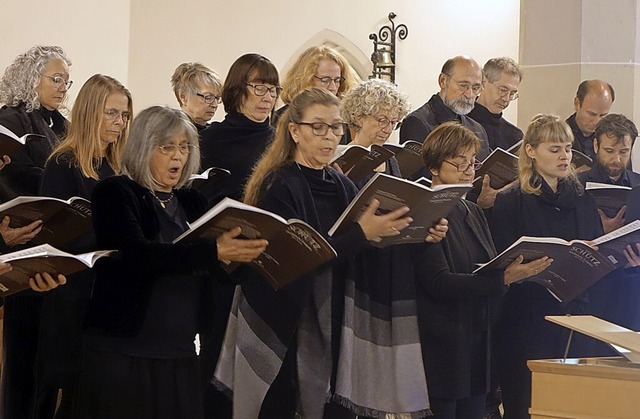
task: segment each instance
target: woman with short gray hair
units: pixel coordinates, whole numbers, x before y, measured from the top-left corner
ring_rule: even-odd
[[[123,175],[105,179],[95,187],[92,199],[94,228],[99,248],[119,250],[120,257],[108,259],[96,267],[96,281],[88,315],[78,395],[78,418],[204,418],[202,388],[194,345],[195,334],[211,326],[214,282],[227,279],[219,261],[247,262],[256,258],[267,246],[266,240],[239,240],[240,227],[233,228],[216,239],[173,243],[174,239],[188,229],[188,224],[202,215],[208,207],[206,198],[196,190],[186,187],[190,177],[199,167],[198,133],[183,111],[155,106],[142,111],[133,121],[123,160]]]

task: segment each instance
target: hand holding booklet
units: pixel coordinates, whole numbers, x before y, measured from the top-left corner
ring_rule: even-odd
[[[380,203],[377,213],[378,215],[390,212],[404,206],[410,207],[410,211],[405,215],[413,218],[413,222],[397,236],[382,238],[381,241],[372,243],[375,247],[384,247],[389,245],[415,243],[424,242],[429,233],[429,229],[438,222],[440,218],[445,218],[471,188],[472,184],[459,184],[439,185],[434,188],[418,183],[381,173],[377,173],[360,191],[336,222],[329,232],[329,237],[347,228],[351,224],[357,221],[373,199],[377,199]]]
[[[579,240],[568,241],[552,237],[535,237],[523,236],[492,260],[476,269],[473,273],[479,273],[489,270],[504,270],[521,254],[524,258],[524,263],[547,256],[553,259],[551,265],[543,271],[524,280],[537,283],[545,287],[557,299],[564,304],[571,301],[613,270],[624,267],[627,263],[623,251],[626,246],[635,243],[640,243],[640,221],[637,220],[610,233],[604,235],[590,242]]]
[[[318,232],[305,222],[295,219],[287,220],[271,212],[227,198],[226,198],[190,225],[190,229],[173,241],[213,240],[232,228],[239,226],[242,230],[240,238],[251,239],[262,238],[269,241],[267,248],[260,256],[248,264],[254,269],[259,272],[274,289],[278,289],[331,260],[336,257],[336,252]]]
[[[20,196],[0,205],[0,220],[6,216],[10,217],[10,228],[16,228],[25,226],[37,220],[43,220],[42,231],[28,243],[34,245],[47,243],[53,246],[62,246],[92,230],[92,215],[91,204],[88,200],[78,197],[73,197],[68,200],[64,200],[50,197],[32,196]]]
[[[48,244],[41,245],[6,254],[0,256],[0,262],[10,263],[13,269],[7,273],[0,275],[0,296],[3,297],[29,288],[28,280],[37,273],[49,273],[53,275],[60,274],[67,276],[85,269],[91,268],[99,258],[109,255],[115,251],[104,250],[75,255],[61,251]]]

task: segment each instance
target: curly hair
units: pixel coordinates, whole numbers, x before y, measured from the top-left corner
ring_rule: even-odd
[[[571,144],[574,140],[573,134],[568,124],[557,116],[552,114],[539,114],[534,116],[528,127],[523,139],[522,146],[520,147],[518,164],[519,166],[519,176],[520,188],[524,193],[537,195],[541,194],[540,174],[536,171],[534,159],[527,154],[527,145],[536,150],[542,143],[548,143]],[[573,184],[579,194],[583,194],[583,189],[576,175],[574,168],[570,164],[570,171],[567,179]]]
[[[26,52],[20,55],[6,68],[4,73],[0,82],[0,103],[14,107],[24,103],[26,106],[26,111],[29,112],[40,108],[40,104],[39,95],[37,89],[40,83],[44,69],[47,63],[55,59],[62,59],[69,66],[71,66],[71,62],[67,57],[62,48],[57,46],[34,46]]]
[[[379,114],[383,114],[389,116],[396,116],[400,120],[404,119],[410,110],[410,106],[407,95],[399,91],[396,85],[381,79],[369,79],[358,84],[346,92],[342,100],[342,114],[343,118],[350,126],[354,131],[359,131],[361,127],[357,123],[357,118],[368,115],[373,116]]]
[[[197,84],[204,84],[212,86],[218,93],[222,91],[222,82],[220,77],[216,72],[202,64],[197,62],[187,62],[179,65],[175,70],[171,78],[172,88],[180,106],[184,105],[180,98],[180,92],[186,93],[197,94]]]
[[[286,74],[282,85],[283,89],[281,96],[282,101],[286,104],[291,103],[296,96],[304,90],[313,86],[313,77],[316,73],[321,61],[325,59],[335,62],[340,67],[341,75],[345,79],[338,88],[337,96],[341,98],[344,93],[358,82],[359,78],[344,56],[334,49],[325,45],[309,47],[299,57]]]

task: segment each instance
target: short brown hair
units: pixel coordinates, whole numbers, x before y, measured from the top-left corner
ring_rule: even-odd
[[[461,152],[472,148],[477,153],[481,148],[481,141],[473,131],[456,121],[450,121],[442,124],[435,128],[426,138],[423,143],[421,151],[421,155],[427,169],[439,169],[446,159],[456,156]]]
[[[623,115],[621,114],[608,114],[598,122],[594,136],[597,144],[600,145],[600,138],[603,134],[610,138],[615,138],[618,142],[622,141],[624,137],[628,135],[630,136],[632,146],[638,134],[638,131],[634,123]]]
[[[241,106],[248,95],[248,91],[246,83],[250,82],[250,77],[261,83],[268,83],[279,87],[279,77],[277,69],[271,61],[265,57],[261,55],[253,53],[249,53],[238,58],[232,65],[228,73],[224,83],[221,96],[227,113],[240,113]]]

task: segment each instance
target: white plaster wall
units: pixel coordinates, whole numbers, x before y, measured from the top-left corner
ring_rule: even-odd
[[[136,111],[153,104],[177,105],[168,81],[175,67],[183,61],[200,61],[218,71],[224,77],[233,60],[247,52],[257,52],[269,57],[281,70],[305,42],[324,29],[335,31],[351,41],[365,57],[370,56],[373,47],[368,35],[388,23],[387,16],[390,11],[397,13],[396,23],[408,25],[410,35],[398,44],[396,81],[409,96],[414,107],[420,106],[438,89],[437,77],[444,60],[456,54],[470,54],[482,65],[488,58],[505,55],[518,58],[520,0],[486,0],[479,2],[468,0],[397,0],[392,2],[379,0],[286,0],[274,1],[240,0],[114,0],[107,2],[92,0],[33,0],[28,2],[6,1],[0,19],[3,34],[0,40],[0,69],[4,69],[16,55],[35,44],[57,44],[63,47],[73,61],[72,76],[75,84],[70,93],[70,105],[83,82],[95,73],[100,72],[114,76],[125,84],[132,92]],[[515,121],[517,102],[504,112],[509,120]],[[215,118],[220,119],[224,116],[221,108]]]
[[[396,24],[406,23],[410,31],[407,39],[398,42],[397,62],[398,66],[396,81],[408,95],[414,107],[421,106],[437,89],[437,77],[444,61],[453,55],[466,54],[474,56],[481,65],[489,58],[502,54],[518,58],[519,0],[487,0],[480,2],[465,0],[397,0],[392,2],[377,0],[313,0],[303,1],[285,0],[268,2],[253,0],[224,1],[218,0],[161,1],[155,0],[132,0],[131,24],[130,86],[136,97],[136,107],[160,103],[175,104],[175,99],[170,91],[169,78],[176,65],[184,61],[198,60],[215,69],[224,77],[233,61],[243,53],[258,52],[272,60],[279,69],[283,69],[291,56],[309,39],[322,30],[328,29],[339,33],[356,45],[367,58],[373,50],[368,35],[388,23],[387,16],[390,11],[397,13]],[[515,109],[508,109],[508,117],[515,120]],[[219,110],[216,119],[222,118],[224,113]]]
[[[0,71],[4,71],[17,55],[24,52],[34,45],[60,45],[72,61],[71,78],[75,83],[69,93],[68,105],[71,105],[83,83],[95,73],[109,74],[128,86],[129,52],[130,0],[110,0],[106,2],[94,0],[66,0],[62,1],[40,0],[21,1],[1,0],[2,7],[0,13]]]

